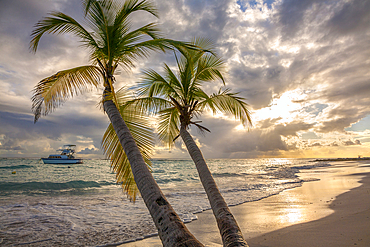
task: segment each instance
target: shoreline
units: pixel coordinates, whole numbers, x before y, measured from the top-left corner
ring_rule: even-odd
[[[370,191],[370,172],[348,175],[361,177],[360,181],[361,185],[337,196],[334,200],[329,203],[328,208],[334,212],[329,215],[316,220],[301,223],[272,231],[247,240],[251,247],[281,247],[285,246],[300,247],[310,247],[314,246],[321,247],[339,247],[358,246],[365,247],[370,246]]]
[[[358,193],[350,193],[359,188],[363,189],[370,188],[370,163],[366,161],[360,162],[346,161],[336,163],[331,166],[303,171],[298,174],[302,179],[318,178],[318,181],[304,182],[303,186],[285,190],[278,194],[257,201],[249,202],[229,207],[235,217],[250,247],[287,246],[304,246],[301,241],[309,243],[313,241],[312,235],[293,238],[289,232],[293,231],[297,228],[302,229],[307,225],[313,224],[325,225],[328,219],[332,222],[331,217],[340,221],[341,214],[336,214],[336,210],[340,208],[338,204],[346,205],[352,201],[359,201],[361,207],[370,208],[370,197],[368,203],[360,203]],[[186,224],[188,228],[205,246],[222,246],[216,222],[210,209],[197,215],[199,219]],[[132,242],[120,244],[119,247],[137,247],[141,246],[156,247],[162,246],[158,236]],[[330,239],[322,245],[315,245],[309,244],[306,246],[349,246],[336,243],[331,244]],[[339,202],[336,199],[348,194],[352,197]],[[370,240],[364,236],[362,242],[366,246],[370,245]],[[351,215],[351,207],[345,207],[342,211]],[[369,219],[365,217],[362,219],[368,226]],[[367,234],[370,230],[370,225],[369,227],[362,230]],[[295,238],[300,244],[292,243]],[[277,246],[277,238],[282,244]],[[310,232],[314,232],[315,227]],[[317,229],[321,228],[315,225]]]
[[[321,159],[316,159],[309,162],[329,162],[346,161],[365,161],[370,160],[370,157],[362,157],[360,158],[337,158]]]

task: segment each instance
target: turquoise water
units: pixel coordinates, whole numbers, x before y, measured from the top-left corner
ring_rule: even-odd
[[[139,197],[136,203],[131,203],[122,192],[120,186],[115,183],[115,175],[110,169],[109,163],[105,160],[85,160],[84,164],[66,165],[46,165],[36,159],[0,159],[0,244],[6,246],[17,244],[31,244],[35,246],[96,246],[123,242],[153,235],[156,231],[143,201]],[[304,181],[298,178],[297,173],[303,169],[310,169],[320,166],[328,166],[324,163],[310,162],[310,159],[246,159],[244,160],[208,160],[207,163],[225,199],[229,205],[236,205],[245,202],[258,200],[279,193],[285,189],[300,186]],[[191,160],[153,160],[153,176],[176,211],[185,223],[197,219],[196,214],[210,208],[206,195],[199,181],[197,172]]]
[[[67,165],[57,164],[44,164],[38,159],[0,159],[0,195],[3,196],[17,195],[21,194],[26,195],[51,195],[55,196],[59,194],[78,193],[82,193],[89,189],[115,185],[114,174],[110,170],[109,163],[104,160],[86,160],[84,164]],[[16,174],[11,173],[16,171]]]

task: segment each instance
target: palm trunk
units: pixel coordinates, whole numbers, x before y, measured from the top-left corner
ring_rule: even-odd
[[[208,167],[204,159],[200,150],[191,136],[187,130],[185,126],[181,126],[180,135],[184,142],[190,155],[196,166],[200,179],[205,190],[212,209],[215,216],[220,233],[222,237],[223,245],[225,247],[248,246],[242,235],[241,231],[235,219],[231,213],[216,184]]]
[[[163,246],[204,246],[191,234],[168,202],[155,181],[146,164],[126,124],[122,118],[116,106],[112,100],[108,100],[104,102],[104,108],[114,128],[122,146],[129,160],[136,184],[158,230],[159,236],[162,242]]]

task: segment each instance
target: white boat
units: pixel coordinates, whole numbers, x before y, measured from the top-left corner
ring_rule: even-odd
[[[62,149],[56,150],[62,152],[59,154],[53,154],[48,156],[50,157],[46,158],[41,158],[45,165],[46,164],[82,164],[84,160],[80,159],[76,159],[74,156],[76,145],[64,145]]]

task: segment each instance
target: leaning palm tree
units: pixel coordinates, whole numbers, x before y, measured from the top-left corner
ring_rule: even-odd
[[[159,121],[158,130],[159,138],[165,141],[171,146],[176,139],[180,136],[184,142],[190,155],[196,166],[201,181],[210,202],[211,207],[216,218],[224,246],[247,246],[237,223],[230,211],[215,182],[199,148],[188,131],[189,126],[194,125],[201,131],[209,131],[205,126],[199,125],[200,121],[194,121],[193,118],[200,115],[204,110],[209,109],[215,113],[221,112],[233,115],[237,118],[244,124],[251,124],[251,119],[248,109],[248,105],[244,102],[244,98],[240,97],[235,93],[231,93],[229,89],[222,90],[209,96],[202,90],[201,86],[206,82],[217,80],[224,80],[222,73],[224,62],[212,52],[212,43],[208,40],[204,39],[197,39],[193,43],[198,46],[211,52],[205,52],[201,50],[182,50],[180,58],[176,57],[178,71],[174,72],[167,64],[164,64],[164,77],[152,69],[144,71],[143,81],[138,84],[137,88],[140,98],[131,103],[139,107],[142,111],[157,112]]]
[[[187,229],[166,199],[154,179],[128,127],[122,117],[117,107],[118,103],[114,88],[114,73],[118,66],[128,69],[133,66],[136,59],[148,56],[150,51],[155,51],[183,47],[184,43],[166,39],[160,37],[158,28],[155,23],[151,23],[134,30],[130,28],[130,18],[134,12],[142,11],[158,17],[156,9],[149,0],[127,0],[123,2],[115,2],[111,0],[84,0],[85,18],[89,25],[88,29],[69,16],[59,12],[53,12],[36,24],[31,36],[30,48],[36,52],[41,37],[46,33],[52,33],[56,34],[71,33],[78,37],[82,43],[90,52],[90,58],[91,64],[61,71],[40,81],[33,90],[32,107],[36,122],[41,115],[46,115],[62,104],[65,100],[90,88],[98,87],[100,82],[103,84],[103,107],[108,117],[131,166],[131,170],[138,189],[152,217],[164,246],[203,246]],[[125,172],[119,174],[118,178],[124,176]]]
[[[154,136],[152,127],[150,126],[150,122],[148,116],[144,114],[136,108],[132,106],[126,107],[125,104],[133,99],[133,92],[125,87],[123,87],[116,91],[116,104],[121,115],[136,143],[142,155],[145,162],[150,168],[152,164],[150,159],[150,155],[153,151],[154,145]],[[110,122],[102,138],[102,149],[111,163],[111,167],[116,174],[117,183],[121,184],[124,192],[131,201],[135,202],[139,191],[136,185],[128,158],[124,151],[115,131],[111,123]],[[100,106],[103,102],[99,102]]]

